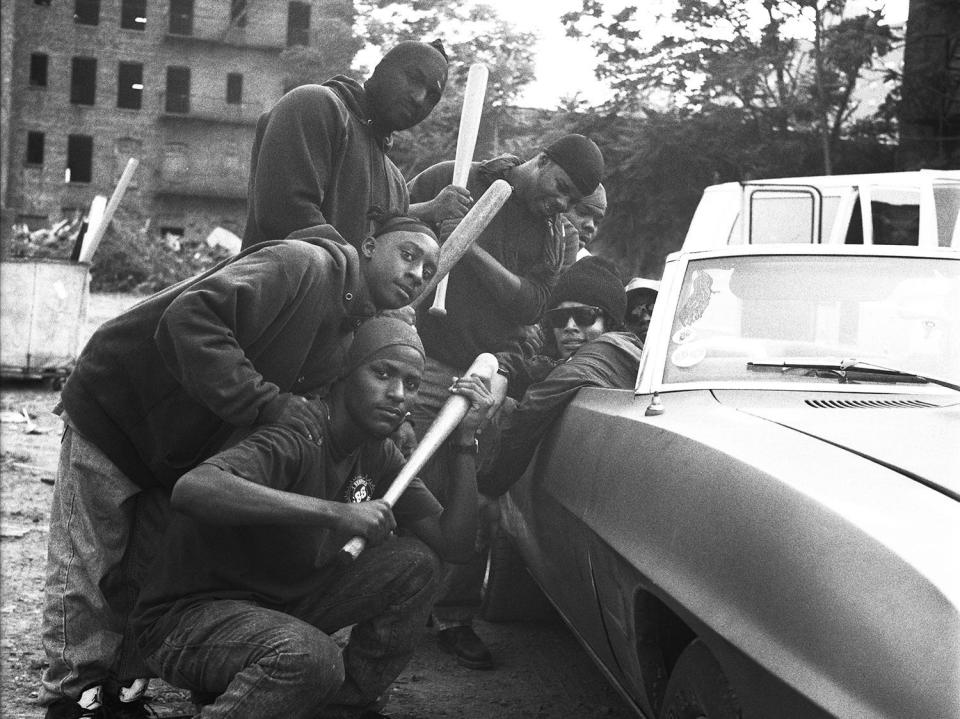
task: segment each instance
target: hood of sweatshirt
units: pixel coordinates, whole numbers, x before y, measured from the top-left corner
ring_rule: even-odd
[[[390,149],[393,141],[392,133],[384,134],[374,128],[369,109],[369,105],[364,87],[355,79],[342,75],[337,75],[321,84],[332,89],[345,104],[350,112],[365,126],[384,152]]]

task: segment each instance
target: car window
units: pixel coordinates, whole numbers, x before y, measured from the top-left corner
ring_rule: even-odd
[[[664,383],[757,380],[747,362],[796,361],[836,362],[853,359],[960,382],[960,260],[904,257],[866,257],[807,255],[767,255],[732,258],[693,260],[688,265],[671,327],[663,378]],[[798,372],[764,373],[763,381],[810,381],[810,376]]]

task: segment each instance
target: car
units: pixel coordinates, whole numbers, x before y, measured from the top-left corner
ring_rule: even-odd
[[[783,178],[721,183],[706,187],[690,224],[681,249],[703,249],[729,244],[776,243],[851,244],[893,244],[960,249],[960,170],[918,170],[899,172]]]
[[[510,607],[524,581],[533,580],[638,715],[652,719],[804,718],[941,719],[960,716],[960,252],[948,249],[873,245],[755,244],[676,252],[668,257],[634,389],[582,388],[546,434],[521,480],[501,500],[501,527],[490,561],[486,606]]]

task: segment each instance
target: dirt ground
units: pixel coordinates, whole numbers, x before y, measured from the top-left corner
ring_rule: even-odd
[[[477,621],[477,632],[488,642],[498,664],[491,671],[473,671],[457,665],[450,656],[440,652],[430,629],[424,628],[418,652],[392,688],[388,710],[395,719],[449,718],[464,719],[570,719],[625,719],[633,715],[586,656],[571,634],[560,624],[493,624]],[[4,382],[0,388],[0,573],[0,715],[8,719],[40,719],[44,712],[36,705],[37,689],[45,660],[39,641],[49,504],[55,478],[61,423],[50,411],[58,397],[48,384],[36,382]],[[185,693],[154,679],[150,690],[158,716],[193,711]],[[137,299],[128,295],[93,295],[88,313],[85,336],[96,326]],[[29,413],[30,422],[24,421],[22,411]]]

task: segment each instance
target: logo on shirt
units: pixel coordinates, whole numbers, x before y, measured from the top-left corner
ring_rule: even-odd
[[[372,499],[375,486],[375,482],[367,476],[361,474],[356,476],[347,483],[344,500],[350,503],[358,503],[370,500]]]

